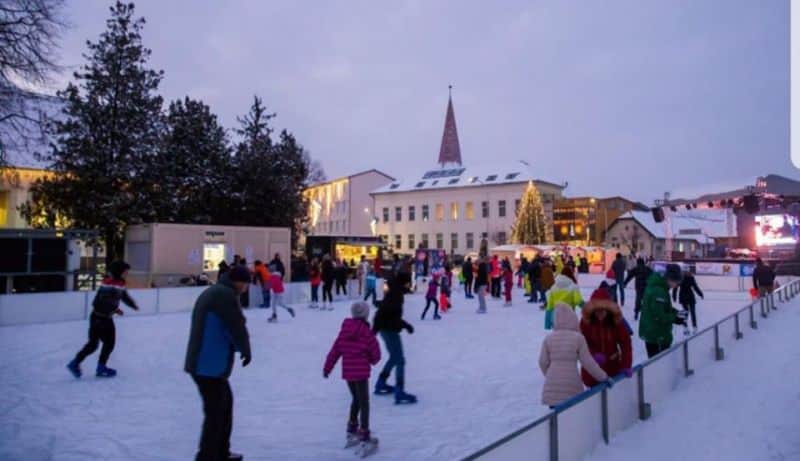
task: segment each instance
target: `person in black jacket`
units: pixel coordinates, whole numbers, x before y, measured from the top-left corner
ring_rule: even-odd
[[[204,421],[196,461],[243,460],[242,455],[230,452],[230,440],[233,418],[233,395],[228,381],[233,367],[235,350],[240,353],[243,368],[251,362],[251,351],[246,321],[239,304],[239,294],[248,289],[251,276],[250,272],[245,266],[235,266],[216,283],[201,293],[197,300],[192,313],[191,327],[184,368],[192,377],[197,386],[203,402]]]
[[[333,310],[333,305],[332,307],[333,299],[332,289],[335,278],[335,270],[330,255],[324,255],[321,267],[322,290],[323,294],[322,306],[321,310],[326,310],[326,303],[330,303],[327,308],[329,310]]]
[[[673,301],[678,301],[686,312],[687,311],[691,317],[692,326],[695,334],[697,330],[696,309],[696,300],[695,293],[702,298],[704,298],[703,293],[699,287],[694,276],[689,271],[684,271],[682,278],[679,285],[673,288],[672,293]],[[685,324],[685,335],[689,334],[688,324]]]
[[[528,269],[527,276],[528,276],[531,289],[529,303],[537,303],[539,300],[539,294],[541,293],[544,299],[544,290],[542,289],[541,278],[541,260],[537,255],[532,262],[528,264]]]
[[[394,394],[396,404],[416,403],[418,399],[414,395],[406,393],[404,385],[405,381],[404,369],[405,363],[400,332],[405,329],[409,334],[413,334],[415,328],[403,319],[404,287],[394,277],[388,281],[389,288],[385,295],[383,300],[375,303],[377,310],[373,322],[373,331],[380,335],[389,353],[389,357],[384,366],[375,385],[375,394]],[[394,368],[396,373],[396,379],[395,386],[390,386],[386,382]]]
[[[472,257],[468,257],[462,266],[462,273],[464,281],[465,292],[465,296],[468,300],[474,298],[473,294],[473,281],[474,279]]]
[[[338,296],[342,294],[347,297],[347,267],[343,260],[337,259],[335,264],[334,275],[335,273],[336,291],[336,295]]]
[[[103,343],[96,370],[96,377],[113,377],[117,375],[116,370],[105,366],[115,345],[115,325],[113,319],[113,315],[123,315],[120,305],[120,301],[133,309],[138,311],[138,307],[126,290],[126,283],[125,278],[130,268],[128,264],[122,261],[114,261],[109,266],[109,276],[105,278],[96,293],[92,304],[93,310],[90,316],[89,337],[88,341],[67,366],[71,373],[78,379],[82,376],[80,365],[83,360],[97,350],[99,343]]]
[[[635,279],[635,320],[638,320],[639,314],[641,312],[643,296],[647,285],[647,281],[653,270],[647,266],[643,258],[639,257],[635,268],[628,271],[628,277],[623,281],[623,292],[627,284],[633,279]]]
[[[269,266],[271,272],[276,271],[282,274],[282,278],[285,278],[287,272],[286,272],[284,263],[282,261],[279,253],[276,253],[272,261],[270,261]]]
[[[489,283],[490,267],[488,260],[484,257],[479,261],[475,283],[475,289],[478,294],[479,306],[478,313],[487,313],[486,302],[486,297]]]
[[[765,264],[761,258],[756,258],[756,267],[754,270],[752,275],[753,285],[758,291],[760,297],[764,297],[768,294],[773,292],[775,279],[776,275],[773,269],[769,266]]]
[[[624,308],[625,298],[625,291],[624,283],[627,266],[621,253],[617,253],[615,260],[612,264],[612,269],[614,273],[615,281],[619,291],[618,300],[615,289],[615,295],[611,298],[615,301],[619,300],[619,306]]]

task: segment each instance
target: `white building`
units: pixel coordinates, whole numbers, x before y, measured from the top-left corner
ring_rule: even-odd
[[[390,176],[377,170],[373,169],[313,185],[304,191],[304,195],[309,201],[308,214],[309,222],[307,235],[362,236],[369,236],[374,235],[371,222],[374,215],[372,208],[373,203],[370,192],[395,180]]]
[[[561,197],[564,186],[534,178],[526,164],[496,165],[484,168],[473,168],[462,166],[459,143],[451,99],[448,106],[439,158],[439,166],[403,180],[393,181],[372,192],[376,223],[376,234],[382,236],[395,252],[408,254],[420,246],[443,249],[452,254],[467,254],[479,251],[481,239],[487,238],[489,246],[504,244],[509,240],[519,202],[529,181],[533,181],[541,194],[547,218],[552,224],[552,208],[554,200]]]

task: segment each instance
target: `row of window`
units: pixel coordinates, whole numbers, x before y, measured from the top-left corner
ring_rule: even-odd
[[[317,223],[316,229],[320,232],[326,233],[329,232],[334,233],[338,232],[347,233],[347,223],[344,219],[340,221],[322,222]]]
[[[429,242],[429,234],[422,233],[418,242],[415,234],[408,234],[405,241],[406,245],[403,245],[403,235],[399,234],[395,234],[392,242],[395,250],[401,250],[405,248],[412,251],[420,246],[424,248],[428,248],[445,249],[445,233],[434,233],[434,242]],[[465,250],[475,250],[480,243],[473,232],[468,232],[464,234]],[[450,233],[449,249],[454,251],[460,248],[460,233]],[[497,244],[505,244],[507,240],[507,236],[505,232],[499,232],[494,236]],[[488,234],[484,232],[479,235],[479,239],[488,239]],[[381,237],[384,241],[389,242],[389,235],[382,235]],[[435,246],[430,244],[435,242]]]
[[[475,219],[475,211],[473,202],[465,202],[463,212],[464,219],[471,220]],[[435,205],[434,210],[434,216],[437,222],[445,220],[445,205],[440,203]],[[460,208],[459,203],[453,202],[450,203],[449,212],[450,220],[458,220],[460,215]],[[507,216],[506,200],[499,200],[497,203],[497,217],[502,218]],[[490,203],[487,201],[481,201],[481,218],[490,218]],[[427,204],[421,206],[421,221],[430,221],[430,208]],[[406,216],[408,221],[416,221],[416,206],[412,205],[407,207],[407,211]],[[397,205],[394,209],[394,222],[402,222],[403,218],[403,207]],[[390,221],[390,207],[382,207],[382,222],[387,223]],[[515,200],[515,210],[519,210],[520,200]]]

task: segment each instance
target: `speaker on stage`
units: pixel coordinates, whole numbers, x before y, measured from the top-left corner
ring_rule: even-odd
[[[655,207],[651,209],[651,210],[653,217],[656,223],[660,223],[664,221],[665,218],[663,209],[660,207]]]
[[[750,194],[743,197],[743,206],[745,211],[749,214],[754,214],[760,211],[760,206],[758,197],[754,194]]]

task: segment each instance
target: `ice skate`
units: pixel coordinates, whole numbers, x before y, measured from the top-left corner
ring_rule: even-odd
[[[384,395],[393,394],[395,390],[395,387],[387,384],[385,378],[379,378],[376,383],[375,386],[374,394],[379,395]]]
[[[433,318],[435,320],[441,320],[442,317],[440,315],[436,314],[435,314]]]
[[[115,377],[117,374],[116,370],[108,367],[102,364],[98,364],[96,371],[96,376],[99,377]]]
[[[358,432],[359,445],[355,453],[362,458],[365,458],[373,454],[377,451],[378,445],[378,439],[371,436],[369,430],[362,430]]]
[[[346,437],[345,450],[359,445],[360,441],[358,434],[357,425],[352,424],[348,422]]]
[[[82,374],[82,372],[79,365],[75,359],[74,359],[66,365],[67,368],[75,378],[81,378]]]
[[[394,392],[395,400],[395,405],[409,404],[413,404],[417,403],[417,398],[415,395],[406,393],[403,385],[398,385],[395,389],[395,394]]]
[[[229,452],[227,459],[227,461],[243,461],[244,458],[242,454],[231,452]]]
[[[290,307],[286,307],[286,309],[289,313],[292,318],[296,317],[295,316],[295,312],[294,309]]]
[[[486,314],[488,310],[479,308],[476,312],[476,313],[481,314]]]
[[[276,323],[277,321],[277,316],[274,314],[268,318],[267,321],[269,323]]]

